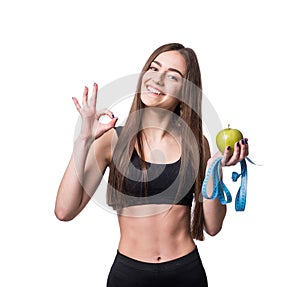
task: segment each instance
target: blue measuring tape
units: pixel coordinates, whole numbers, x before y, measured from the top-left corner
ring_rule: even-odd
[[[213,199],[218,198],[221,204],[225,205],[226,204],[232,202],[232,197],[230,192],[222,180],[220,174],[222,157],[218,157],[210,166],[207,172],[203,182],[202,189],[202,194],[204,198],[209,199]],[[235,183],[241,176],[241,183],[235,199],[235,211],[243,211],[245,210],[247,194],[247,184],[248,176],[246,160],[244,159],[240,161],[241,169],[241,173],[233,172],[232,175],[232,179]],[[212,176],[213,186],[213,191],[211,195],[212,196],[208,196],[207,191],[207,186],[210,176]],[[256,164],[247,157],[246,158],[251,164]]]

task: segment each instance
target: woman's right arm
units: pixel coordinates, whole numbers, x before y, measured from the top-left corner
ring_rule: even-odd
[[[100,112],[96,112],[96,105],[98,88],[97,84],[94,84],[93,95],[88,103],[88,88],[85,86],[81,108],[77,99],[73,98],[74,103],[81,116],[82,121],[81,126],[81,130],[78,137],[75,142],[72,155],[58,189],[55,206],[55,215],[60,220],[67,221],[72,219],[79,214],[86,205],[96,190],[101,180],[106,168],[109,164],[112,155],[114,134],[113,128],[117,120],[110,111]],[[99,124],[99,118],[104,115],[108,115],[112,120],[106,124]]]

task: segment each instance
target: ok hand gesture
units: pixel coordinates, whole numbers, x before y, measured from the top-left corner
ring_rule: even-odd
[[[81,139],[89,141],[93,141],[103,135],[107,131],[115,126],[117,120],[114,116],[112,112],[107,110],[103,111],[97,111],[96,108],[98,88],[98,84],[94,83],[92,95],[89,102],[88,99],[88,94],[89,90],[86,86],[84,89],[82,101],[82,107],[78,102],[77,98],[73,97],[73,101],[82,119],[80,135],[79,135]],[[106,115],[110,117],[111,121],[105,124],[99,123],[99,117]]]

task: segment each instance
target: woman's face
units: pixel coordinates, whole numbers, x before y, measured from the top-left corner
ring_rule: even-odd
[[[177,96],[181,89],[183,82],[183,78],[186,72],[186,64],[185,60],[181,54],[177,51],[168,51],[160,54],[155,59],[151,64],[149,69],[145,73],[142,80],[141,93],[141,99],[146,107],[157,107],[167,109],[173,111],[176,107],[179,101]]]

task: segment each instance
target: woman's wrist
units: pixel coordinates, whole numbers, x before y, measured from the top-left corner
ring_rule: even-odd
[[[216,155],[208,159],[206,167],[206,172],[209,168],[218,157],[218,155],[217,157]]]

